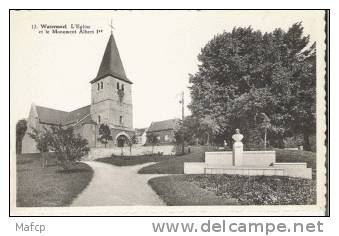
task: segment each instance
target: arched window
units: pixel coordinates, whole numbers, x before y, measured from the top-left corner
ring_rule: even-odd
[[[101,123],[101,116],[99,114],[98,119],[98,123]]]
[[[121,89],[120,88],[119,82],[117,82],[117,90]]]
[[[98,92],[100,89],[100,84],[98,82],[97,87]]]
[[[122,84],[122,91],[124,91],[124,84]]]
[[[122,126],[123,123],[123,118],[122,114],[119,118],[119,121]]]
[[[103,89],[103,81],[101,81],[101,89]]]

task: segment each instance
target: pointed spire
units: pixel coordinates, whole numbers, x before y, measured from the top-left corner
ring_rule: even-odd
[[[112,31],[104,53],[98,73],[95,79],[90,82],[93,83],[105,77],[110,75],[117,78],[127,82],[132,83],[127,77],[122,63],[116,43],[113,35]]]

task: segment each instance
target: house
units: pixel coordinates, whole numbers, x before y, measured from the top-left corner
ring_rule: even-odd
[[[112,32],[111,32],[98,72],[95,78],[90,81],[91,91],[91,104],[72,111],[64,111],[32,104],[30,110],[27,120],[27,130],[22,142],[22,153],[31,153],[38,152],[35,141],[28,134],[34,129],[43,130],[44,127],[48,127],[52,125],[73,126],[75,133],[80,134],[83,138],[88,139],[89,147],[101,147],[102,145],[98,140],[98,131],[101,124],[107,124],[110,128],[113,141],[109,143],[109,146],[125,146],[127,141],[134,133],[133,125],[132,94],[132,84],[131,80],[127,78],[119,53],[114,37]]]
[[[167,144],[175,142],[175,137],[174,132],[179,123],[180,119],[179,119],[176,118],[167,120],[152,122],[146,133],[148,134],[146,135],[153,134],[158,137],[159,143],[162,144]]]

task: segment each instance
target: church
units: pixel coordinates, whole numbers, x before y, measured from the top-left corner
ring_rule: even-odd
[[[103,145],[98,140],[100,124],[107,124],[110,128],[113,140],[107,145],[110,147],[118,146],[120,147],[125,145],[127,140],[134,134],[133,124],[132,85],[131,80],[127,78],[114,37],[112,31],[111,33],[96,77],[90,81],[91,91],[91,104],[69,112],[36,105],[32,103],[27,121],[27,130],[22,142],[22,153],[34,153],[38,152],[35,141],[28,135],[34,128],[41,131],[45,127],[56,125],[61,125],[65,127],[72,126],[76,134],[80,134],[83,138],[87,139],[89,147],[102,147]]]

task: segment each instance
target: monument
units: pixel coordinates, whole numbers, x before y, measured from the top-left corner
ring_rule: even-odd
[[[234,141],[232,152],[228,151],[205,152],[205,162],[184,162],[184,174],[219,174],[242,175],[246,175],[253,176],[257,175],[272,176],[285,176],[301,178],[312,179],[312,169],[307,167],[307,163],[295,162],[276,162],[276,154],[274,150],[270,151],[243,151],[243,145],[242,141],[243,137],[239,129],[235,129],[235,134],[231,136]]]
[[[232,160],[233,166],[242,166],[243,158],[243,143],[240,141],[243,139],[243,135],[241,134],[239,129],[236,129],[236,133],[232,136],[233,141],[234,139],[233,150],[233,162]]]

